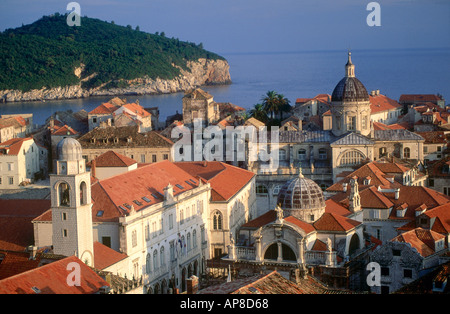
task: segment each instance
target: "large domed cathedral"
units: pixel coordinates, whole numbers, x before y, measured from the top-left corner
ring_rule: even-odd
[[[343,267],[345,268],[352,255],[363,251],[365,242],[363,234],[362,215],[359,199],[358,185],[355,180],[351,185],[352,192],[349,200],[351,211],[343,208],[337,209],[333,203],[328,209],[329,204],[325,201],[321,188],[312,180],[304,177],[300,168],[299,175],[285,183],[282,187],[278,196],[278,207],[245,224],[240,228],[237,243],[231,245],[228,257],[236,263],[250,264],[268,269],[275,268],[279,270],[291,271],[297,269],[308,269],[312,272],[316,269],[325,267],[329,270],[333,269],[338,272]],[[340,282],[337,286],[345,283]],[[344,280],[349,280],[347,276]]]

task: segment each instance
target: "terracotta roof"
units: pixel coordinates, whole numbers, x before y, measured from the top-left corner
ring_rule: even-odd
[[[19,116],[13,116],[15,117],[1,118],[0,119],[0,128],[12,126],[15,128],[19,128],[23,127],[27,125],[27,123],[25,119]]]
[[[340,203],[330,198],[325,201],[326,206],[325,211],[326,212],[331,213],[342,216],[347,216],[351,214],[347,207],[345,207]]]
[[[172,141],[155,131],[151,131],[146,133],[139,133],[137,126],[129,126],[117,127],[116,126],[101,128],[99,127],[92,130],[79,138],[78,140],[84,149],[95,148],[111,148],[136,147],[165,147],[169,148],[173,145]]]
[[[4,251],[0,251],[0,255],[4,255],[4,257],[0,264],[0,280],[13,276],[38,267],[40,260],[39,258],[34,259],[30,259],[30,253],[26,252],[18,252]]]
[[[30,140],[34,141],[33,138],[13,138],[9,140],[2,143],[0,143],[0,155],[17,155],[21,152],[22,144],[26,141]]]
[[[435,253],[436,252],[435,245],[435,241],[440,239],[444,239],[445,237],[438,233],[433,231],[420,228],[414,228],[416,229],[403,233],[390,241],[397,242],[403,242],[411,244],[411,246],[415,248],[421,256],[426,257]]]
[[[361,224],[361,223],[355,220],[347,218],[331,213],[325,212],[317,221],[313,223],[314,228],[319,231],[348,231],[352,229]]]
[[[174,164],[182,169],[194,177],[201,177],[211,184],[212,191],[212,198],[211,200],[216,202],[227,201],[235,195],[250,182],[255,175],[253,172],[218,161],[200,161],[198,162],[175,162]]]
[[[450,136],[443,131],[431,131],[427,132],[415,132],[424,138],[425,140],[424,144],[442,144],[450,142],[450,140],[449,142]]]
[[[100,277],[90,268],[75,256],[72,256],[22,273],[2,280],[0,282],[0,293],[3,294],[90,294],[98,293],[101,287],[110,285]],[[74,285],[72,286],[67,284],[67,278],[71,270],[69,263],[77,263],[80,267],[80,285]]]
[[[127,109],[133,113],[141,117],[147,117],[152,115],[148,112],[141,106],[135,103],[129,103],[122,106],[122,107]]]
[[[314,226],[310,224],[298,219],[293,216],[286,216],[288,217],[284,217],[284,221],[291,223],[297,226],[303,230],[304,230],[306,234],[307,234],[316,230],[315,229]]]
[[[436,161],[428,163],[428,173],[430,177],[446,177],[450,178],[450,156],[447,156],[446,158]]]
[[[369,99],[371,104],[370,106],[372,114],[385,111],[396,110],[402,108],[402,105],[401,105],[396,101],[384,95],[379,95],[373,96],[369,95]]]
[[[241,228],[254,229],[255,229],[259,228],[276,220],[277,218],[277,214],[275,210],[269,210],[269,211],[252,220],[249,221],[241,226]]]
[[[51,134],[54,135],[75,135],[79,133],[68,125],[59,126],[55,125],[52,129],[51,127]]]
[[[94,267],[99,270],[102,270],[110,266],[115,264],[128,257],[127,255],[116,251],[100,243],[101,242],[94,241],[93,247],[94,249]]]
[[[213,98],[213,96],[207,92],[199,88],[196,88],[196,89],[188,91],[187,91],[183,97],[184,98],[203,99],[209,99]]]
[[[423,215],[425,215],[429,217],[430,218],[436,218],[436,219],[431,229],[431,230],[444,234],[450,234],[450,202],[443,205],[438,206],[430,210],[426,211]]]
[[[88,113],[89,114],[111,114],[119,108],[120,108],[120,106],[108,103],[103,103]]]
[[[32,220],[40,215],[50,208],[50,200],[14,199],[0,199],[0,250],[20,251],[24,251],[27,246],[34,244],[34,233]]]
[[[435,293],[437,294],[441,294],[441,292],[434,292],[433,290],[435,282],[442,282],[449,279],[450,271],[450,262],[446,263],[438,266],[429,272],[420,277],[419,278],[395,291],[394,294],[405,294],[418,295],[431,294]],[[443,292],[443,294],[450,294],[450,284],[447,283]]]
[[[137,163],[136,161],[130,158],[115,152],[112,150],[102,154],[95,159],[95,167],[127,167]]]
[[[275,270],[269,274],[257,275],[251,277],[238,279],[221,284],[208,287],[199,291],[198,294],[318,294],[333,293],[336,291],[327,288],[316,280],[308,275],[306,279],[300,279],[299,284],[297,284],[285,278]],[[345,293],[345,291],[340,291],[341,293]]]
[[[399,101],[402,102],[433,102],[438,101],[443,99],[437,95],[429,94],[402,94],[400,97]]]

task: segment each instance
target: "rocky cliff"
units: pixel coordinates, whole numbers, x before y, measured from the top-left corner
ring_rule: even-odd
[[[25,92],[18,90],[0,90],[0,101],[11,102],[65,99],[82,98],[92,96],[140,95],[149,94],[159,94],[180,92],[201,86],[210,85],[221,85],[230,84],[231,80],[229,70],[229,65],[227,61],[223,60],[198,59],[196,62],[188,61],[187,66],[190,70],[184,70],[180,68],[181,74],[176,78],[171,80],[151,79],[147,77],[131,80],[126,82],[129,87],[121,88],[107,88],[103,87],[90,89],[83,89],[80,84],[76,85],[46,89],[48,88],[36,89]],[[77,68],[73,71],[78,77],[82,77],[82,69]],[[85,80],[90,78],[83,78]]]

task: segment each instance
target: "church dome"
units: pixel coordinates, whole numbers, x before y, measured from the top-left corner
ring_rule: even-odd
[[[332,93],[331,100],[335,101],[346,102],[344,101],[350,102],[369,101],[369,95],[364,85],[355,77],[344,77],[336,86]]]
[[[354,102],[369,101],[369,96],[365,87],[355,76],[355,67],[351,60],[351,51],[348,54],[348,61],[345,67],[345,77],[339,81],[332,93],[331,101],[348,102]]]
[[[313,222],[319,218],[323,214],[325,207],[325,202],[322,190],[313,180],[304,177],[300,171],[299,176],[285,183],[280,190],[277,201],[278,206],[280,206],[283,211],[284,216],[293,216],[309,223]]]
[[[63,161],[81,160],[82,158],[82,148],[80,143],[76,140],[68,137],[60,141],[57,145],[57,154],[58,160]]]

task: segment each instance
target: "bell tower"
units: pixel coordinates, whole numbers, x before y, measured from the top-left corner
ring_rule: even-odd
[[[94,261],[93,242],[92,215],[90,172],[86,172],[85,161],[82,157],[82,149],[80,143],[76,140],[72,138],[66,138],[58,143],[57,148],[56,173],[50,175],[53,245],[54,253],[69,256],[75,255],[89,266],[93,266]]]

